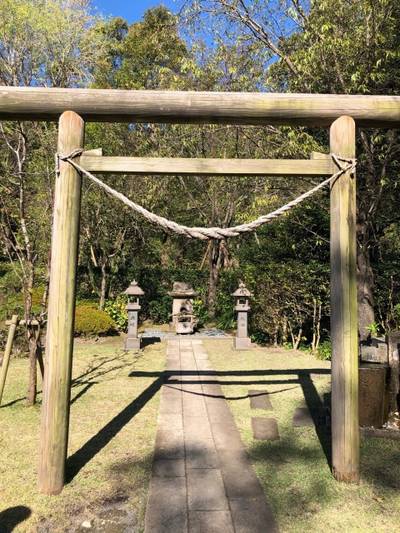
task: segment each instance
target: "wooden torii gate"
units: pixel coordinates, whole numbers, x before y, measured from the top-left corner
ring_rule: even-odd
[[[59,120],[58,154],[67,154],[84,147],[85,121],[128,122],[255,124],[276,124],[303,125],[330,128],[330,152],[345,158],[355,158],[355,125],[367,127],[398,127],[400,123],[400,97],[297,94],[98,90],[88,89],[56,89],[0,87],[0,120]],[[67,454],[74,319],[76,272],[78,248],[81,187],[81,175],[67,162],[61,161],[55,187],[45,374],[40,443],[39,490],[46,494],[57,494],[63,489]],[[356,184],[354,175],[346,171],[331,185],[331,333],[333,350],[332,361],[332,464],[334,477],[339,481],[357,482],[359,478],[358,370],[357,282],[356,275]],[[140,174],[172,174],[329,176],[337,170],[331,159],[293,160],[242,160],[104,157],[94,151],[83,153],[77,162],[91,172],[118,172]]]

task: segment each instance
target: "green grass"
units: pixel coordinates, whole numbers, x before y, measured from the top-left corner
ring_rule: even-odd
[[[24,402],[28,365],[26,359],[12,359],[4,397],[4,406],[0,410],[0,525],[6,514],[16,524],[15,532],[45,532],[78,531],[83,521],[91,521],[94,526],[101,525],[102,513],[114,503],[130,510],[129,521],[142,531],[155,434],[158,405],[157,383],[154,377],[129,376],[132,371],[157,372],[163,370],[165,344],[156,344],[148,347],[139,355],[124,354],[121,349],[122,339],[112,338],[99,341],[77,342],[75,347],[69,454],[75,476],[58,497],[46,497],[37,492],[38,435],[40,407],[26,408]],[[362,440],[361,481],[359,485],[338,484],[332,477],[315,428],[292,428],[292,418],[295,407],[306,404],[296,370],[318,369],[329,370],[329,363],[317,360],[306,353],[260,348],[244,352],[233,352],[230,340],[204,340],[215,370],[237,373],[220,377],[224,390],[258,476],[273,507],[281,532],[392,532],[397,530],[400,519],[400,442],[376,439]],[[253,441],[250,421],[252,416],[273,416],[278,420],[281,440],[273,442]],[[330,375],[313,373],[312,381],[302,380],[308,400],[317,403],[330,388]],[[272,412],[250,410],[248,390],[256,388],[269,390],[273,407]],[[141,409],[134,402],[142,393],[145,397]],[[23,506],[22,511],[9,511],[16,506]],[[30,516],[21,521],[27,508]],[[153,385],[149,395],[144,392]],[[115,531],[124,530],[116,525]]]
[[[120,338],[111,338],[98,341],[76,342],[74,357],[69,453],[73,460],[72,469],[76,475],[65,487],[60,496],[50,498],[37,492],[37,472],[41,394],[38,406],[31,408],[26,407],[23,400],[27,383],[28,363],[26,359],[12,359],[0,414],[0,529],[5,526],[4,517],[9,515],[11,521],[20,522],[14,531],[22,532],[45,531],[75,531],[84,520],[96,520],[105,503],[122,502],[133,511],[133,519],[142,531],[155,434],[158,405],[158,394],[145,396],[142,407],[132,402],[155,382],[155,378],[128,376],[133,371],[159,371],[163,369],[165,345],[158,344],[147,347],[142,353],[135,355],[125,353],[121,350],[122,342]],[[13,512],[11,508],[22,506],[27,508]],[[150,392],[157,390],[157,382]],[[21,521],[29,513],[29,517]]]
[[[306,531],[327,532],[391,532],[399,530],[400,516],[400,441],[364,438],[361,449],[361,480],[359,485],[349,485],[338,483],[333,479],[324,453],[314,427],[292,428],[292,418],[295,408],[306,404],[301,385],[297,381],[297,374],[287,373],[292,369],[329,369],[330,364],[316,359],[302,352],[257,348],[251,351],[237,352],[232,349],[230,341],[212,340],[204,342],[215,369],[221,371],[236,371],[239,375],[221,377],[224,392],[229,400],[230,406],[258,476],[273,507],[281,532],[302,532]],[[250,421],[253,416],[274,416],[279,423],[280,440],[271,442],[253,440]],[[247,395],[248,389],[268,389],[274,411],[251,410]],[[312,382],[319,394],[313,395],[313,384],[305,382],[307,396],[315,405],[330,388],[330,375],[312,374]],[[257,375],[248,372],[258,370]]]

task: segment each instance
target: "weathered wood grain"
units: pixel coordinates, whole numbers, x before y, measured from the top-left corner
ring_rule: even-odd
[[[357,300],[356,243],[356,178],[348,172],[339,177],[331,188],[331,319],[332,357],[332,464],[334,476],[340,481],[355,482],[359,481],[359,427],[358,404],[358,331]],[[355,158],[355,123],[351,117],[343,116],[334,122],[330,130],[330,147],[332,152],[346,158]]]
[[[49,295],[44,387],[40,441],[39,476],[39,490],[46,494],[57,494],[63,489],[68,437],[70,389],[73,345],[76,269],[78,250],[81,186],[81,177],[68,162],[60,162],[60,174],[56,177],[51,254],[51,271]],[[77,148],[82,148],[84,140],[84,122],[80,116],[70,110],[61,115],[59,126],[58,153],[68,153]]]
[[[341,115],[350,115],[360,126],[383,127],[398,127],[400,123],[400,96],[348,95],[259,93],[150,91],[146,90],[76,89],[21,87],[0,87],[0,120],[57,120],[65,110],[72,110],[79,114],[87,121],[199,123],[250,124],[294,124],[316,126],[328,126]]]
[[[87,170],[91,172],[109,173],[153,174],[188,175],[192,174],[201,175],[262,175],[271,176],[278,175],[305,176],[316,175],[328,176],[334,173],[337,169],[330,157],[322,159],[308,160],[281,160],[233,159],[157,158],[123,157],[105,157],[94,155],[87,152],[81,156],[80,164]]]

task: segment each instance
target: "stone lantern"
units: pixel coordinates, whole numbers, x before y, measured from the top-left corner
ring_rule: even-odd
[[[250,310],[249,300],[252,295],[243,282],[240,282],[237,290],[231,295],[235,297],[235,310],[237,313],[237,332],[234,341],[234,347],[238,350],[251,348],[251,341],[248,335],[248,314]]]
[[[144,291],[140,288],[135,280],[134,280],[126,290],[124,294],[128,295],[128,303],[126,308],[128,313],[128,331],[125,343],[125,351],[140,349],[140,339],[138,336],[138,315],[141,308],[140,303],[140,297],[144,295]]]

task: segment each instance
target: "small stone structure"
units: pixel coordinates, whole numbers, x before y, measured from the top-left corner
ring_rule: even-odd
[[[126,308],[128,313],[128,331],[125,343],[125,350],[136,350],[140,348],[140,339],[138,336],[138,315],[141,308],[140,303],[140,296],[144,296],[144,291],[140,288],[134,279],[124,293],[128,295],[128,303]]]
[[[189,334],[193,333],[197,322],[195,315],[193,313],[193,300],[197,295],[197,294],[190,285],[184,282],[174,282],[172,291],[168,293],[173,299],[172,312],[172,320],[169,326],[178,334]]]
[[[251,348],[251,341],[248,335],[248,314],[250,310],[249,299],[252,295],[243,282],[240,282],[238,289],[231,295],[235,297],[235,310],[237,313],[237,332],[234,341],[234,347],[238,350],[242,350]]]

